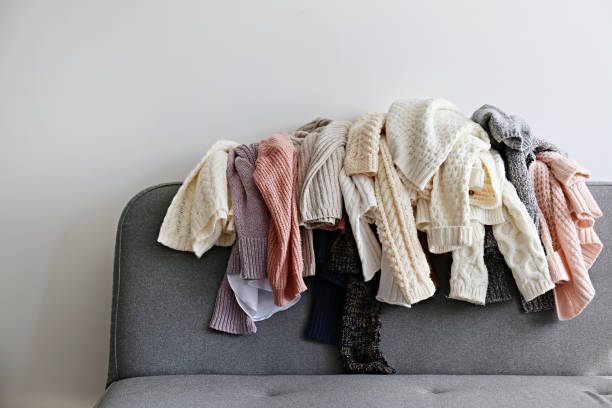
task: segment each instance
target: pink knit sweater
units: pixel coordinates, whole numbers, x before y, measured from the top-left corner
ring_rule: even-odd
[[[275,304],[279,306],[284,306],[307,288],[302,278],[303,266],[303,261],[297,209],[296,194],[297,166],[296,151],[287,133],[278,133],[260,142],[255,171],[253,175],[254,180],[267,206],[271,216],[267,252],[267,275],[274,294]]]
[[[556,285],[554,291],[557,314],[560,320],[568,320],[580,314],[596,294],[587,271],[602,250],[602,244],[593,228],[594,218],[601,216],[601,211],[584,182],[590,177],[590,173],[582,168],[575,162],[555,152],[539,153],[529,169],[540,211],[541,228],[540,233],[547,255],[551,276]]]

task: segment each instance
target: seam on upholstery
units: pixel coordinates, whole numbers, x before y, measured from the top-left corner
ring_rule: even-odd
[[[116,257],[117,259],[116,263],[117,273],[117,291],[115,301],[115,312],[113,318],[113,328],[114,334],[113,342],[115,369],[115,375],[116,377],[113,382],[119,379],[119,373],[117,351],[117,321],[119,309],[120,292],[121,284],[121,262],[122,242],[123,228],[126,217],[133,204],[146,194],[157,189],[180,185],[180,182],[172,182],[170,183],[164,183],[149,187],[136,194],[126,205],[120,217],[118,229],[118,234],[117,238],[118,244]]]

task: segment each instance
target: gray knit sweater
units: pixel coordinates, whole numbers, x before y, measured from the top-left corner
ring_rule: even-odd
[[[529,164],[535,160],[536,153],[543,151],[559,151],[554,145],[532,136],[530,129],[525,120],[518,116],[510,115],[491,105],[484,105],[474,113],[471,118],[483,127],[490,136],[492,147],[499,151],[505,162],[506,177],[514,186],[518,195],[538,229],[538,206],[533,187],[528,171]],[[489,274],[489,282],[486,303],[502,302],[511,299],[511,280],[507,278],[510,272],[499,250],[491,228],[487,228],[485,232],[485,261]],[[533,312],[552,309],[554,305],[554,299],[551,291],[527,303],[521,296],[522,305],[525,312]]]

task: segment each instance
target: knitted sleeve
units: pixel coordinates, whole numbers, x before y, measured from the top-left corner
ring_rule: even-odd
[[[390,154],[385,139],[381,138],[379,157],[379,169],[375,184],[377,203],[379,209],[376,222],[384,254],[388,257],[393,274],[402,290],[407,301],[412,304],[431,297],[435,291],[435,287],[430,277],[430,271],[422,248],[418,239],[416,227],[408,192],[394,169]]]
[[[483,224],[476,221],[472,221],[471,226],[473,233],[473,241],[471,246],[462,247],[452,251],[452,260],[450,282],[450,292],[449,297],[453,299],[461,300],[481,305],[485,305],[488,283],[488,274],[486,266],[484,262],[484,242],[485,230]]]
[[[269,234],[267,258],[267,266],[268,278],[274,294],[276,305],[283,306],[290,302],[300,293],[307,289],[302,277],[303,261],[297,209],[295,186],[297,175],[296,153],[291,141],[286,133],[278,133],[260,143],[256,167],[253,177],[267,206],[271,216]]]
[[[369,281],[381,267],[381,257],[382,251],[379,243],[367,220],[366,214],[376,208],[376,199],[373,180],[370,177],[360,174],[351,177],[347,176],[343,168],[340,172],[340,182],[347,214],[350,222],[361,262],[365,281]]]
[[[511,271],[521,293],[527,301],[531,300],[553,288],[554,284],[551,279],[545,255],[535,226],[531,220],[524,205],[520,200],[513,185],[508,181],[504,182],[503,196],[504,214],[506,218],[505,222],[492,227],[500,249]]]
[[[215,143],[198,164],[186,178],[171,202],[163,221],[157,241],[171,248],[184,251],[193,251],[199,257],[214,245],[231,246],[235,239],[235,232],[233,210],[228,189],[226,170],[229,152],[239,144],[234,142],[222,140]]]

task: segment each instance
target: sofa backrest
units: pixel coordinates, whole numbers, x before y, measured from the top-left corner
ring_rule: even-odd
[[[156,238],[167,208],[180,183],[157,185],[141,192],[128,203],[120,219],[117,232],[108,383],[128,377],[174,374],[334,374],[343,372],[337,347],[308,340],[303,335],[310,308],[310,297],[307,291],[296,306],[257,324],[258,333],[248,336],[233,336],[210,330],[208,324],[229,254],[229,248],[214,247],[199,260],[194,254],[172,250],[157,243]],[[590,273],[597,292],[594,300],[580,316],[568,322],[559,322],[553,312],[526,314],[520,312],[516,293],[515,301],[483,307],[448,299],[449,260],[435,258],[434,268],[442,286],[435,296],[408,309],[386,305],[383,309],[382,348],[388,360],[401,374],[528,374],[567,375],[612,375],[612,256],[609,248],[612,238],[612,189],[612,183],[591,183],[590,188],[605,215],[594,225],[605,247]]]

